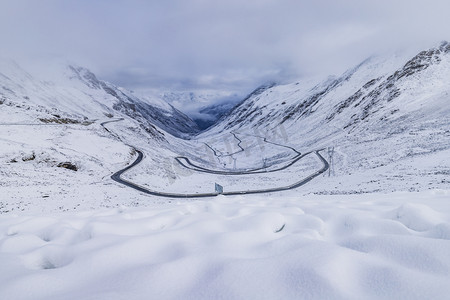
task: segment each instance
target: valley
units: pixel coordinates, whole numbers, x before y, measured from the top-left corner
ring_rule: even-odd
[[[450,86],[450,44],[444,42],[414,56],[398,55],[370,58],[339,76],[302,78],[292,83],[264,85],[256,89],[204,131],[187,115],[153,94],[145,97],[100,79],[86,68],[73,66],[55,66],[53,76],[31,74],[14,62],[1,61],[0,71],[0,269],[0,299],[239,299],[443,299],[448,293],[450,237]]]

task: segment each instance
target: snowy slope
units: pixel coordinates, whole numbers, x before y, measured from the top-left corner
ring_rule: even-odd
[[[234,109],[229,118],[208,132],[214,133],[227,129],[236,130],[243,127],[273,128],[282,124],[287,127],[298,126],[299,120],[312,128],[311,121],[315,127],[324,122],[329,123],[335,118],[340,119],[333,122],[331,126],[337,126],[344,122],[342,129],[352,127],[368,118],[376,119],[390,112],[390,108],[394,109],[408,103],[408,107],[395,113],[399,115],[415,111],[425,105],[431,108],[440,108],[447,97],[440,97],[441,104],[434,98],[435,103],[427,103],[423,98],[444,95],[448,92],[448,87],[445,83],[448,73],[450,44],[444,43],[439,47],[425,51],[410,59],[406,57],[392,57],[387,58],[373,57],[369,59],[338,77],[330,77],[325,80],[309,79],[282,86],[267,86],[257,90],[238,106]],[[420,96],[412,99],[412,95]]]
[[[0,92],[0,97],[9,103],[16,105],[33,106],[34,110],[44,112],[44,108],[51,108],[54,114],[81,119],[97,119],[107,116],[128,116],[138,121],[151,134],[157,136],[163,133],[157,131],[156,126],[172,134],[179,136],[184,136],[194,133],[198,130],[194,122],[185,115],[160,99],[151,98],[143,100],[135,96],[130,92],[114,85],[97,79],[95,75],[85,68],[69,66],[50,66],[54,71],[43,78],[35,77],[24,70],[14,62],[3,60],[0,66],[0,84],[2,88]],[[55,118],[50,116],[52,112],[48,110],[46,118]]]
[[[112,207],[137,201],[135,197],[120,197],[123,186],[113,185],[109,177],[113,173],[131,163],[136,154],[130,144],[149,149],[156,159],[163,148],[167,155],[175,156],[170,150],[171,144],[182,143],[163,129],[169,130],[179,136],[184,136],[193,131],[195,126],[192,121],[169,105],[158,99],[141,100],[125,90],[97,79],[94,74],[83,68],[52,66],[48,68],[55,68],[41,77],[26,72],[14,62],[1,61],[0,80],[0,213],[79,210],[103,207]],[[120,136],[113,132],[108,132],[101,126],[102,122],[123,119],[120,125],[116,125]],[[77,166],[77,171],[65,169],[57,166],[67,162]]]
[[[372,57],[338,77],[330,77],[323,80],[315,78],[300,81],[292,84],[267,87],[257,90],[231,112],[228,117],[209,130],[200,135],[200,139],[216,141],[217,146],[233,132],[277,138],[302,152],[334,146],[334,174],[339,177],[333,185],[332,192],[389,191],[402,189],[421,190],[428,186],[448,188],[450,168],[448,158],[450,131],[450,87],[447,82],[450,77],[450,44],[443,43],[437,47],[422,52],[415,56]],[[319,189],[330,190],[329,186]],[[396,174],[397,178],[391,176],[386,174]]]

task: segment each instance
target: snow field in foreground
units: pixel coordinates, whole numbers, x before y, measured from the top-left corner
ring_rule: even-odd
[[[84,212],[51,214],[35,216],[4,215],[0,221],[0,299],[268,299],[443,299],[449,294],[450,264],[450,191],[436,190],[418,193],[403,193],[327,196],[294,196],[279,198],[273,196],[221,197],[206,201],[185,201],[155,205],[145,208],[125,208]]]

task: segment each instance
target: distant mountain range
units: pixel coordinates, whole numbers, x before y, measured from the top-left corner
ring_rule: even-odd
[[[232,93],[215,91],[202,91],[198,92],[160,92],[160,97],[165,101],[180,109],[196,122],[199,128],[203,130],[218,122],[218,120],[242,100],[238,95]]]

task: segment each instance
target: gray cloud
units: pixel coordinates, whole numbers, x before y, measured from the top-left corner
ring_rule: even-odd
[[[123,0],[94,1],[88,0],[16,0],[1,2],[0,7],[0,19],[1,55],[22,60],[44,59],[50,57],[65,58],[92,69],[100,77],[132,89],[146,89],[153,88],[183,90],[215,89],[241,93],[246,93],[261,83],[272,80],[292,80],[297,77],[317,73],[325,74],[338,73],[373,54],[406,47],[416,49],[429,47],[449,37],[450,19],[446,15],[450,9],[450,2],[434,0],[424,1],[391,1],[321,0],[316,1],[284,0],[215,1],[205,0],[143,1]]]

